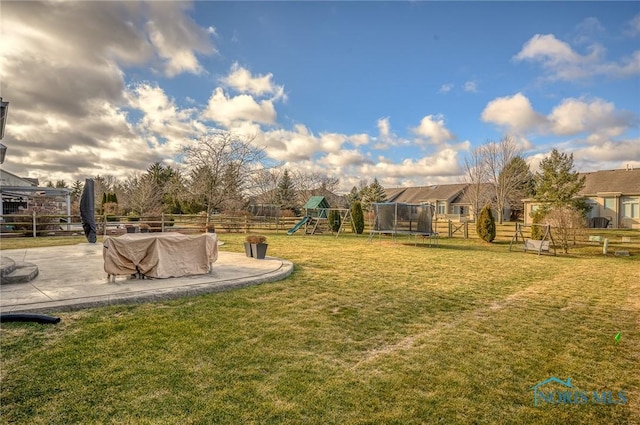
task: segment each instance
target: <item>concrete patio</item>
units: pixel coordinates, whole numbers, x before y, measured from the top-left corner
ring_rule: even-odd
[[[288,261],[271,257],[261,260],[248,258],[243,254],[220,251],[218,258],[209,274],[177,278],[159,279],[132,279],[128,277],[119,277],[113,282],[109,282],[103,268],[102,244],[83,243],[76,245],[0,251],[0,257],[8,257],[18,262],[35,263],[39,269],[39,274],[34,280],[24,283],[12,283],[0,285],[0,313],[51,312],[125,303],[142,302],[216,292],[285,279],[293,270],[293,264]]]

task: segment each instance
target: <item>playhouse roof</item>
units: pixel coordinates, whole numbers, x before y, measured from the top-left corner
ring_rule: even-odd
[[[330,206],[327,200],[324,196],[311,196],[303,208],[308,209],[329,208],[330,208]]]

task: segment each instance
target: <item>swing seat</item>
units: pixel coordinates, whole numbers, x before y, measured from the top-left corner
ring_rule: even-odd
[[[545,240],[536,240],[526,239],[525,241],[525,245],[524,250],[527,251],[533,251],[538,252],[538,253],[542,251],[549,252],[550,246],[550,242]]]

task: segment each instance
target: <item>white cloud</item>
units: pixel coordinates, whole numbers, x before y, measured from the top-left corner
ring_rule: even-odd
[[[437,144],[441,144],[455,139],[455,137],[445,126],[444,117],[441,115],[426,115],[420,122],[419,126],[412,129],[416,135],[426,138],[430,143]]]
[[[576,34],[573,41],[577,44],[582,44],[590,42],[593,38],[602,34],[606,31],[598,19],[593,17],[586,18],[576,26]]]
[[[389,117],[384,117],[386,118],[380,118],[377,123],[377,129],[378,127],[380,137],[384,140],[389,138],[391,134],[390,127],[390,122]]]
[[[275,94],[279,97],[284,96],[284,87],[273,84],[273,74],[271,73],[264,75],[253,76],[248,69],[241,67],[237,62],[232,65],[229,75],[221,79],[221,80],[225,85],[243,93],[249,93],[257,96],[261,96],[267,94]]]
[[[626,35],[630,37],[635,37],[640,36],[640,13],[636,15],[626,24],[625,32],[624,30],[625,34]]]
[[[640,51],[634,52],[631,56],[625,57],[616,62],[608,62],[604,61],[605,50],[600,44],[593,44],[588,47],[589,52],[584,55],[575,52],[569,44],[559,40],[552,34],[541,35],[537,34],[525,43],[520,52],[512,58],[516,61],[528,61],[541,64],[551,80],[572,81],[578,79],[590,78],[599,75],[605,75],[617,77],[625,77],[640,73]]]
[[[442,85],[439,90],[439,93],[447,93],[451,91],[453,89],[454,85],[455,84],[449,83]]]
[[[634,119],[633,114],[622,111],[617,111],[613,103],[598,99],[587,100],[581,99],[569,98],[563,100],[559,105],[554,108],[548,117],[551,126],[551,130],[554,134],[564,136],[588,132],[595,136],[600,140],[601,136],[612,137],[618,136],[624,133],[633,123]]]
[[[158,55],[163,61],[165,75],[173,77],[184,72],[199,74],[204,71],[196,56],[198,54],[212,54],[215,50],[209,40],[211,26],[207,29],[198,26],[184,13],[191,8],[190,3],[182,2],[149,2],[149,19],[146,26],[149,38]]]
[[[545,118],[536,112],[533,108],[528,98],[521,93],[514,94],[516,95],[497,98],[489,102],[483,111],[481,115],[483,121],[493,123],[519,134],[523,134],[540,128],[545,122]]]
[[[357,147],[360,146],[368,145],[370,142],[370,138],[368,134],[364,133],[359,133],[361,134],[357,134],[349,136],[348,139],[351,143],[353,145]]]
[[[197,114],[197,109],[181,109],[177,108],[174,101],[168,98],[164,91],[159,87],[148,84],[139,84],[134,86],[127,93],[130,107],[137,109],[144,114],[138,125],[138,130],[143,134],[151,135],[155,134],[162,138],[164,147],[167,154],[176,154],[186,139],[206,133],[207,129],[205,125],[193,117]]]
[[[341,169],[345,167],[361,165],[367,163],[372,163],[371,159],[358,150],[352,149],[345,149],[329,153],[319,160],[318,162],[330,168],[337,169]]]
[[[18,174],[47,180],[62,179],[70,181],[100,174],[123,176],[132,171],[144,170],[150,162],[163,159],[177,147],[172,141],[203,129],[196,122],[188,118],[190,112],[177,110],[161,92],[148,87],[130,91],[125,87],[124,66],[152,66],[164,70],[166,75],[175,75],[180,72],[197,72],[201,69],[195,55],[214,53],[207,31],[198,27],[187,14],[187,3],[152,2],[144,5],[137,2],[4,2],[2,6],[2,36],[0,40],[0,73],[5,83],[2,94],[12,105],[4,143],[9,146],[10,156],[5,164]],[[139,108],[143,116],[137,128],[125,111],[127,107]],[[151,111],[146,102],[155,105],[159,110]]]
[[[276,116],[277,115],[272,101],[266,100],[256,101],[251,95],[243,94],[233,97],[227,97],[222,88],[216,88],[209,100],[207,108],[203,112],[202,117],[212,120],[227,127],[231,126],[234,122],[243,120],[256,122],[269,125],[275,124]]]
[[[379,135],[377,139],[377,143],[372,147],[375,149],[382,150],[387,149],[391,146],[394,146],[407,141],[400,138],[393,132],[391,130],[390,117],[385,117],[378,119],[377,124]]]
[[[420,179],[425,177],[440,176],[455,176],[461,174],[461,169],[458,163],[457,151],[455,149],[445,148],[433,155],[415,159],[409,158],[405,159],[398,163],[383,157],[378,158],[378,162],[374,164],[364,164],[360,169],[361,174],[371,176],[382,176],[405,179],[408,178]]]
[[[477,93],[478,91],[477,87],[477,83],[474,81],[466,81],[464,85],[464,91],[467,92]]]

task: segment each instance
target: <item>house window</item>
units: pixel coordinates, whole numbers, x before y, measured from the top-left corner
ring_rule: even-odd
[[[438,215],[442,215],[446,214],[446,203],[444,202],[439,201],[437,204],[437,213]]]
[[[590,208],[588,215],[589,218],[592,218],[600,216],[599,211],[599,206],[598,204],[595,200],[589,199],[586,202],[587,204]]]
[[[640,218],[640,198],[627,197],[622,199],[623,213],[623,217],[628,218]]]
[[[615,198],[604,198],[604,208],[607,209],[612,210],[616,210],[616,207]]]

